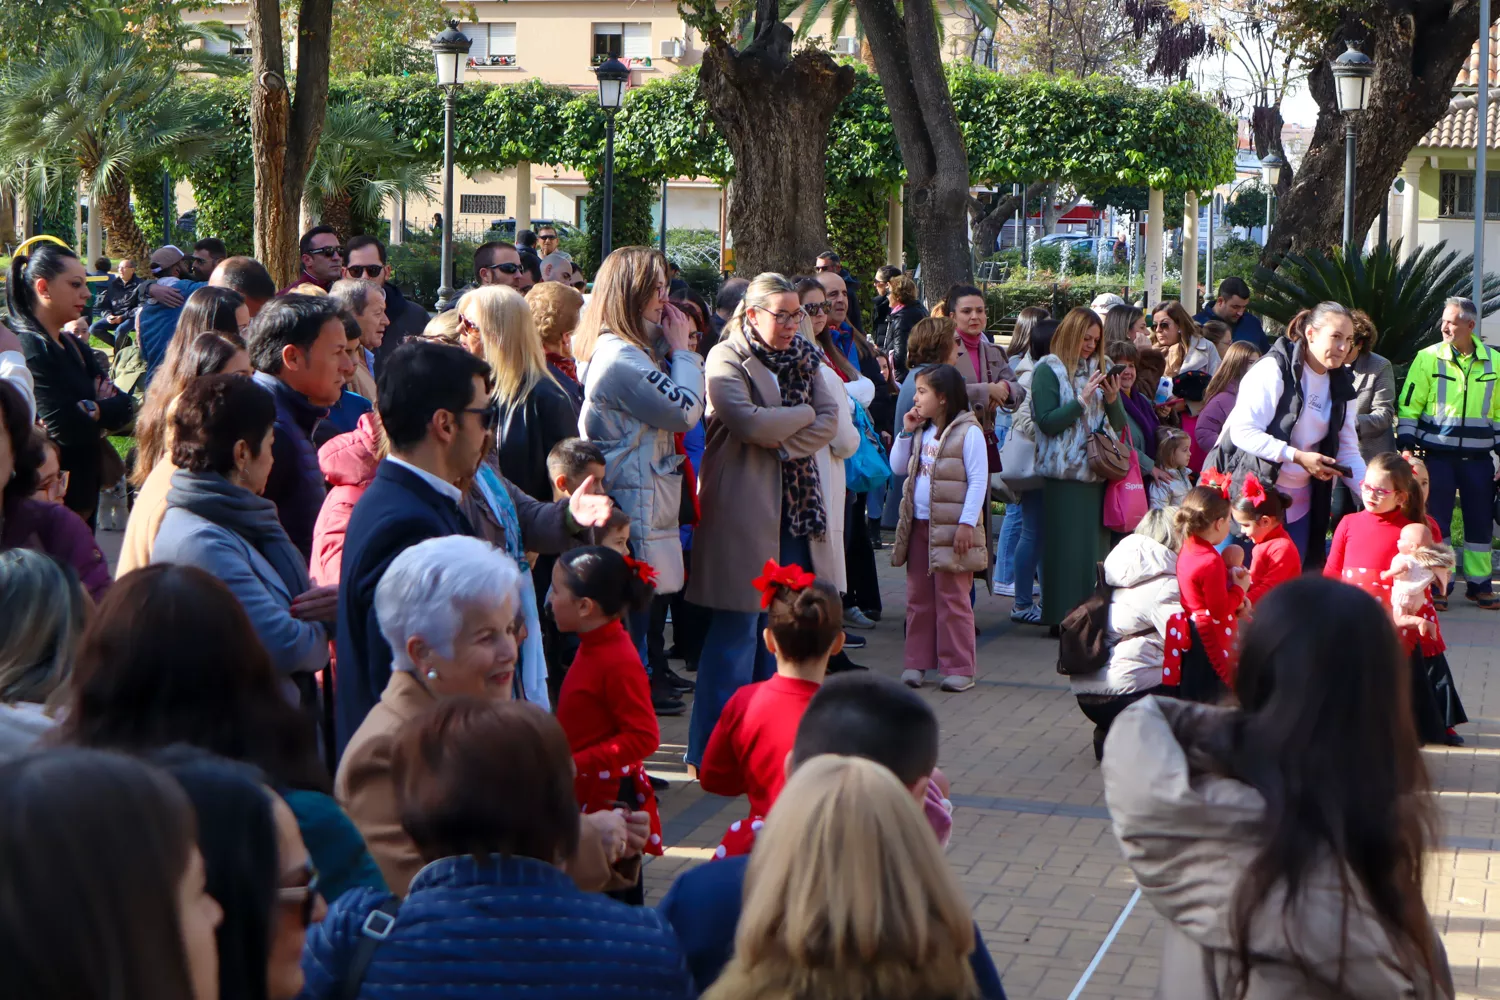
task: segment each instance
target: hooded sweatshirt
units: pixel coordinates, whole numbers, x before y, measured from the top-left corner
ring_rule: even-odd
[[[1148,690],[1162,684],[1163,648],[1167,619],[1181,611],[1179,587],[1176,576],[1177,555],[1165,546],[1145,536],[1133,534],[1123,539],[1104,560],[1106,582],[1114,588],[1109,611],[1110,656],[1104,668],[1094,673],[1069,677],[1073,694],[1120,695]]]
[[[318,451],[319,466],[330,488],[315,522],[310,577],[316,586],[333,586],[339,583],[342,553],[347,527],[354,507],[374,478],[379,459],[377,452],[378,441],[374,413],[365,413],[354,430],[330,439]]]

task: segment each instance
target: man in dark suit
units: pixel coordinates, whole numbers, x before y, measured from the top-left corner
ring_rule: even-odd
[[[787,762],[789,772],[819,754],[836,754],[866,758],[887,767],[906,785],[921,806],[938,756],[939,725],[931,708],[919,695],[890,679],[868,673],[844,673],[829,678],[810,702],[800,722],[794,747]],[[698,992],[706,990],[718,977],[733,954],[735,934],[743,903],[743,885],[750,854],[701,864],[679,876],[657,908],[676,931]],[[981,995],[989,1000],[1005,1000],[1005,992],[977,925],[970,961]]]

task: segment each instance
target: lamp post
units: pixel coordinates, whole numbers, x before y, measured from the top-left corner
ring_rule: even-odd
[[[606,140],[603,185],[603,215],[601,229],[601,241],[600,262],[612,252],[613,152],[615,116],[621,106],[630,74],[628,67],[617,58],[611,57],[595,69],[598,88],[599,103],[606,116]]]
[[[1332,66],[1338,110],[1344,115],[1346,127],[1346,158],[1343,239],[1346,254],[1353,253],[1356,169],[1356,133],[1354,113],[1366,111],[1369,102],[1370,82],[1374,72],[1374,63],[1349,41],[1347,51],[1334,60]]]
[[[1272,201],[1285,161],[1273,151],[1269,151],[1266,156],[1260,160],[1260,168],[1263,185],[1266,189],[1266,210],[1263,246],[1268,245],[1272,218]]]
[[[443,218],[441,239],[440,284],[436,306],[440,312],[451,307],[454,291],[452,284],[452,242],[455,106],[457,88],[463,84],[471,39],[458,30],[457,21],[449,19],[448,28],[431,41],[438,83],[445,92]]]

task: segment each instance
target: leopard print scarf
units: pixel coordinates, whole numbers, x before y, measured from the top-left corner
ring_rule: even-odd
[[[813,455],[799,458],[782,460],[783,516],[793,537],[823,538],[827,531],[827,517],[817,467]],[[744,333],[754,356],[772,372],[779,382],[782,406],[812,405],[813,387],[821,362],[820,351],[800,335],[783,351],[773,351],[767,348],[751,329]]]

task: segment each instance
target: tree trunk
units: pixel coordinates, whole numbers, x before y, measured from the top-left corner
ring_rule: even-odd
[[[325,117],[328,85],[332,0],[300,0],[298,11],[296,94],[294,101],[287,85],[279,4],[274,0],[251,0],[249,31],[252,50],[252,80],[250,106],[255,180],[254,248],[256,257],[265,265],[278,285],[290,284],[300,272],[298,229],[302,195]]]
[[[1283,118],[1280,106],[1257,106],[1252,109],[1251,126],[1253,146],[1258,159],[1263,159],[1272,151],[1283,161],[1275,191],[1276,198],[1284,198],[1291,188],[1294,175],[1292,166],[1285,150],[1282,138]]]
[[[749,277],[768,270],[790,275],[805,272],[819,253],[828,248],[826,217],[826,137],[838,105],[853,89],[855,73],[823,52],[807,48],[792,56],[793,29],[780,21],[767,20],[746,49],[736,52],[726,38],[708,39],[698,85],[713,120],[729,145],[735,164],[734,194],[729,207],[729,229],[733,233],[737,272]]]
[[[349,194],[341,193],[325,193],[319,215],[320,223],[332,226],[336,231],[341,242],[349,240],[351,229],[351,207]]]
[[[908,177],[907,186],[910,209],[908,229],[917,247],[925,296],[930,303],[942,298],[950,285],[972,281],[972,262],[966,224],[969,178],[966,150],[953,107],[943,67],[931,0],[906,0],[900,12],[892,0],[854,0],[873,53]]]
[[[977,199],[970,197],[968,206],[975,251],[982,256],[988,256],[996,252],[998,241],[1005,225],[1016,216],[1021,204],[1021,199],[1012,193],[999,196],[987,207]],[[1028,204],[1033,204],[1047,188],[1047,181],[1029,184],[1025,193]]]
[[[110,255],[119,258],[130,258],[140,262],[147,260],[151,254],[148,241],[137,224],[131,204],[128,176],[116,171],[115,179],[99,199],[98,209],[101,223],[108,235],[107,246]],[[94,179],[93,171],[85,173],[85,183],[91,190]]]
[[[1342,242],[1345,147],[1344,118],[1338,113],[1329,61],[1343,52],[1345,37],[1366,39],[1360,46],[1376,65],[1368,111],[1357,115],[1356,206],[1353,230],[1357,239],[1368,230],[1386,200],[1386,193],[1412,148],[1448,110],[1452,83],[1479,36],[1477,0],[1422,0],[1416,3],[1368,8],[1365,26],[1334,33],[1309,79],[1309,90],[1321,109],[1314,134],[1295,181],[1278,203],[1271,241],[1262,257],[1269,267],[1285,252],[1306,248],[1336,246]]]
[[[0,188],[0,246],[12,246],[19,242],[16,235],[16,229],[18,201],[12,192],[4,188]]]

